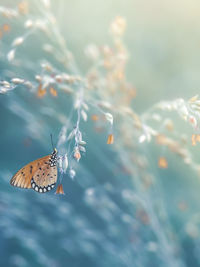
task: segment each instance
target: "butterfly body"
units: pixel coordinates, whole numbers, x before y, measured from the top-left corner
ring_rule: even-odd
[[[31,162],[18,171],[12,178],[10,182],[11,185],[17,187],[29,189],[31,189],[31,188],[37,192],[41,193],[45,193],[53,189],[54,188],[57,181],[57,151],[55,148],[51,155],[49,155]]]

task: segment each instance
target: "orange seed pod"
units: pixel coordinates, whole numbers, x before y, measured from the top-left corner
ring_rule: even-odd
[[[56,191],[56,194],[64,194],[63,185],[61,184],[59,184]]]
[[[114,142],[114,136],[115,135],[111,134],[108,136],[107,143],[108,144],[113,144]]]
[[[18,10],[21,15],[24,15],[28,13],[29,9],[28,2],[27,1],[23,1],[19,3],[18,6]]]
[[[94,114],[94,115],[91,116],[91,119],[94,121],[96,121],[100,118],[98,116]]]
[[[74,153],[74,157],[78,162],[80,160],[81,156],[81,155],[79,151],[80,150],[76,150]]]
[[[51,95],[55,97],[57,96],[57,91],[52,87],[51,86],[50,91]]]
[[[193,146],[197,145],[196,144],[196,135],[194,134],[192,134],[192,139],[191,137],[192,145]]]
[[[46,93],[46,89],[44,89],[42,88],[42,84],[40,84],[38,88],[37,95],[38,99],[39,98],[45,97],[44,96]]]
[[[164,169],[168,167],[168,163],[165,157],[160,157],[158,161],[158,167],[159,167]]]
[[[2,30],[5,32],[9,32],[11,29],[10,25],[9,24],[5,24],[2,26]]]

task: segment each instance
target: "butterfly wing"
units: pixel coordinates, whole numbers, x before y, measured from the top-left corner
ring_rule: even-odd
[[[44,193],[53,189],[54,188],[57,181],[57,169],[56,165],[52,166],[48,163],[47,165],[45,161],[44,165],[43,163],[34,174],[31,180],[31,185],[34,190],[40,193]]]
[[[16,187],[25,188],[32,188],[32,186],[31,181],[36,172],[41,168],[43,169],[49,167],[50,169],[50,165],[49,161],[51,157],[51,155],[49,155],[42,158],[36,160],[26,165],[17,172],[12,178],[10,182],[11,185]]]

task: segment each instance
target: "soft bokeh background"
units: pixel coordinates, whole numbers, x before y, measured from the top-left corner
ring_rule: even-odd
[[[0,96],[1,136],[0,173],[1,179],[0,202],[0,266],[68,266],[72,267],[151,266],[200,266],[200,238],[199,231],[200,215],[199,211],[200,199],[199,195],[200,181],[197,175],[177,157],[159,148],[155,148],[154,144],[143,145],[143,153],[147,156],[151,170],[156,177],[155,186],[151,192],[139,191],[129,176],[120,171],[119,163],[116,151],[105,144],[106,136],[96,133],[91,122],[82,125],[85,139],[87,143],[87,152],[77,171],[77,177],[73,182],[67,175],[64,180],[65,196],[57,196],[52,193],[41,195],[31,191],[26,191],[13,188],[9,185],[9,180],[18,169],[30,161],[49,153],[51,149],[49,136],[51,131],[56,139],[62,125],[61,114],[68,119],[70,99],[59,98],[56,102],[50,97],[40,101],[34,96],[21,89]],[[158,101],[175,99],[181,97],[186,99],[198,93],[199,81],[200,20],[199,13],[200,4],[197,0],[157,1],[115,0],[99,1],[95,0],[75,1],[53,0],[52,10],[58,20],[61,33],[65,37],[67,45],[74,55],[81,73],[85,73],[90,65],[84,53],[85,47],[90,43],[103,44],[110,43],[109,26],[114,17],[118,15],[125,17],[127,22],[127,29],[124,39],[130,57],[127,69],[128,80],[137,88],[137,97],[133,103],[133,108],[141,114]],[[42,36],[37,35],[29,42],[34,41],[34,49],[27,45],[21,53],[22,59],[25,53],[31,57],[33,65],[43,54],[37,52]],[[161,154],[168,157],[169,169],[160,171],[157,166],[157,157]],[[8,37],[1,46],[1,74],[9,67],[5,60],[4,47],[12,38]],[[1,0],[1,5],[13,5],[12,1]],[[20,24],[16,26],[16,32],[12,32],[13,37],[20,33]],[[48,107],[55,109],[55,113],[48,115]],[[33,77],[33,73],[26,71],[27,78]],[[15,73],[20,74],[20,69],[11,69]],[[197,147],[193,152],[198,156]],[[143,205],[148,211],[144,212]]]
[[[199,56],[198,52],[200,47],[199,20],[198,10],[200,5],[198,0],[185,1],[159,1],[155,0],[147,1],[144,0],[140,1],[114,1],[108,0],[104,4],[100,1],[87,0],[89,1],[60,1],[59,6],[56,1],[55,8],[57,14],[58,14],[62,32],[68,37],[67,42],[71,49],[75,52],[75,56],[83,70],[87,66],[84,57],[83,50],[79,48],[84,47],[89,43],[93,42],[99,45],[103,43],[108,43],[110,38],[108,30],[110,23],[117,14],[125,17],[127,21],[127,28],[124,39],[130,55],[129,64],[127,72],[129,78],[138,90],[138,109],[143,109],[162,99],[172,99],[183,96],[188,97],[197,93],[199,86]],[[66,10],[70,10],[69,14]]]

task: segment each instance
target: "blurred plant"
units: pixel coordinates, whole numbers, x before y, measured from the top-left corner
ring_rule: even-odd
[[[85,50],[86,56],[92,60],[92,66],[88,71],[85,77],[80,75],[72,54],[65,45],[63,37],[59,32],[57,23],[55,18],[50,11],[50,1],[41,1],[44,7],[39,8],[42,18],[34,20],[31,14],[31,7],[29,1],[21,1],[14,9],[3,7],[0,8],[0,12],[2,17],[2,32],[8,34],[12,34],[13,24],[19,23],[25,26],[21,30],[21,36],[15,37],[11,44],[11,48],[7,54],[7,59],[11,65],[24,68],[24,64],[17,58],[17,52],[20,47],[23,46],[29,37],[39,31],[44,33],[49,42],[45,43],[42,48],[64,67],[65,72],[58,69],[52,59],[51,63],[46,60],[41,60],[40,67],[42,72],[38,72],[38,68],[31,69],[34,74],[37,69],[37,74],[35,74],[35,80],[29,80],[25,77],[21,78],[17,77],[10,77],[10,80],[1,80],[0,85],[0,93],[5,94],[12,90],[16,89],[20,86],[24,86],[30,90],[30,93],[36,94],[38,98],[44,98],[47,93],[47,88],[53,97],[59,97],[59,91],[62,91],[73,96],[73,105],[72,110],[77,111],[77,120],[75,126],[70,130],[68,124],[63,126],[58,139],[59,159],[59,169],[62,175],[69,171],[69,174],[73,179],[76,174],[73,168],[73,161],[79,162],[81,158],[81,154],[86,152],[86,142],[82,140],[82,133],[80,127],[80,120],[86,122],[88,118],[89,107],[95,107],[100,114],[92,115],[92,120],[97,123],[102,113],[103,117],[109,124],[107,144],[114,144],[113,125],[113,113],[117,119],[121,119],[116,127],[116,132],[122,135],[123,146],[130,150],[135,148],[138,139],[140,144],[146,141],[149,142],[155,137],[157,144],[168,147],[173,152],[181,156],[186,163],[199,170],[199,165],[194,162],[190,153],[186,148],[179,144],[179,140],[174,139],[179,135],[175,131],[172,119],[164,118],[166,116],[164,112],[175,111],[186,121],[190,124],[197,133],[199,129],[200,99],[196,96],[187,101],[180,99],[170,102],[161,102],[157,104],[140,116],[132,108],[132,101],[136,96],[136,89],[126,80],[125,69],[128,57],[127,52],[122,39],[126,26],[126,20],[119,16],[115,18],[111,24],[110,29],[111,36],[113,41],[112,46],[106,45],[99,47],[93,44],[89,44]],[[168,164],[165,158],[161,157],[158,164],[162,168],[167,168]],[[199,134],[192,134],[192,145],[196,145],[199,140]],[[163,124],[158,128],[151,125],[151,121],[156,121]],[[55,47],[55,43],[59,46],[59,51]],[[124,133],[123,128],[128,129]],[[163,132],[165,128],[168,132]]]
[[[169,245],[170,237],[166,230],[158,231],[163,225],[168,223],[162,202],[158,204],[150,197],[151,191],[156,186],[155,182],[156,178],[151,171],[152,167],[149,163],[149,158],[143,150],[143,143],[149,143],[155,140],[153,144],[165,147],[175,154],[181,157],[183,161],[196,171],[200,172],[200,164],[195,162],[187,145],[187,136],[182,135],[182,130],[176,127],[176,122],[169,116],[169,112],[175,112],[189,125],[193,127],[192,146],[196,145],[200,140],[199,126],[200,114],[200,101],[196,95],[189,100],[179,99],[169,102],[161,101],[140,115],[134,109],[133,101],[136,97],[136,88],[127,81],[126,74],[126,67],[128,56],[123,40],[123,35],[126,28],[126,20],[118,15],[111,24],[110,29],[112,44],[99,47],[94,44],[89,44],[85,50],[85,54],[91,61],[91,66],[85,76],[80,74],[72,53],[69,50],[62,35],[60,34],[56,19],[52,14],[50,8],[50,2],[44,0],[36,4],[39,11],[36,18],[31,14],[34,10],[28,1],[21,2],[14,8],[0,7],[1,21],[0,33],[2,45],[7,37],[17,34],[14,30],[16,24],[20,26],[21,34],[8,44],[2,46],[8,57],[1,59],[11,66],[19,69],[24,69],[25,75],[18,77],[11,71],[2,71],[2,79],[0,83],[0,94],[7,94],[11,97],[11,91],[23,87],[28,89],[28,93],[35,95],[41,101],[50,95],[54,99],[70,98],[72,103],[67,122],[61,118],[62,124],[57,144],[58,154],[58,166],[60,174],[60,182],[56,190],[56,194],[64,194],[62,183],[63,176],[67,174],[73,179],[76,175],[76,165],[81,161],[82,155],[86,153],[86,143],[83,138],[83,134],[80,122],[87,123],[89,111],[92,120],[97,127],[96,129],[107,128],[107,144],[113,144],[112,148],[116,151],[123,170],[132,180],[135,185],[135,194],[132,201],[139,202],[137,216],[143,224],[150,224],[161,246],[165,247],[165,253],[169,259],[168,266],[174,266],[174,248]],[[37,36],[38,31],[45,35],[42,51],[48,54],[48,60],[40,58],[39,65],[31,64],[31,59],[20,59],[20,48],[25,47],[27,41],[32,35]],[[170,164],[165,156],[160,155],[157,162],[159,168],[166,169]],[[123,195],[124,199],[129,199],[129,195],[126,191]],[[30,70],[32,75],[26,75],[26,70]],[[155,244],[151,244],[150,249],[156,248]],[[191,234],[191,228],[187,228],[187,232]],[[115,129],[112,128],[115,120]],[[137,196],[142,194],[142,199]],[[89,197],[92,193],[88,197],[86,201],[90,201]],[[77,115],[74,121],[74,114]],[[95,114],[92,113],[95,108]]]

